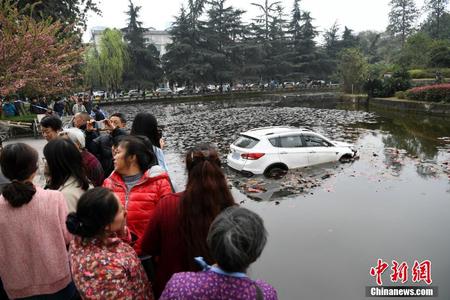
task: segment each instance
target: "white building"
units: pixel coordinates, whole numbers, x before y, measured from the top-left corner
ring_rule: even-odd
[[[157,30],[151,29],[146,29],[143,35],[145,44],[152,44],[156,47],[160,54],[160,57],[166,53],[166,48],[167,44],[171,43],[171,39],[170,35],[167,31]],[[101,35],[106,28],[102,26],[96,26],[91,29],[91,37],[90,42],[96,45],[97,48],[100,43]],[[121,31],[124,32],[124,29]]]

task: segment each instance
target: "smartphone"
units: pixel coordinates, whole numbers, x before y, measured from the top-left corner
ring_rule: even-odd
[[[104,120],[100,120],[102,121],[96,121],[96,125],[98,129],[102,130],[105,129],[105,125]]]

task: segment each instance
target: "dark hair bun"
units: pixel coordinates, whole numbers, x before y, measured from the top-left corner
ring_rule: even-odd
[[[28,203],[32,200],[32,198],[36,192],[34,185],[30,182],[26,182],[24,183],[14,180],[12,182],[4,186],[2,193],[4,197],[9,203],[12,207],[19,207]]]
[[[80,231],[81,231],[82,223],[78,217],[76,213],[72,212],[67,216],[66,223],[67,228],[69,232],[75,235],[79,235]]]

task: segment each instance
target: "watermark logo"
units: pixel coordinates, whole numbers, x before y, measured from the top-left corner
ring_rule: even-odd
[[[375,279],[377,286],[370,286],[366,287],[366,297],[438,297],[438,287],[430,286],[432,283],[432,265],[430,260],[419,261],[415,260],[411,267],[404,261],[400,262],[396,260],[392,260],[390,264],[382,259],[378,259],[376,265],[371,267],[369,270],[369,275]],[[383,286],[383,277],[385,280],[388,275],[391,283],[397,283],[405,284],[409,282],[414,283],[422,283],[426,286]]]

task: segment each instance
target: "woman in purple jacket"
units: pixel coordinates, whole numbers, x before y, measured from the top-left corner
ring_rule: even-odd
[[[213,266],[207,265],[201,257],[195,258],[204,269],[202,272],[187,272],[174,274],[165,287],[160,300],[177,299],[193,300],[197,299],[236,300],[277,300],[277,293],[272,286],[261,280],[254,281],[247,276],[246,272],[251,263],[255,262],[264,249],[267,239],[267,233],[264,227],[263,221],[259,216],[247,209],[233,206],[226,209],[218,215],[211,225],[207,239],[207,243],[212,256],[216,262]]]

